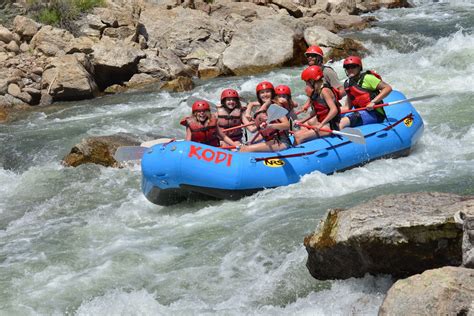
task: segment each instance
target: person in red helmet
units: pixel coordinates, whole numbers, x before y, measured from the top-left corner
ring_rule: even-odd
[[[221,94],[221,106],[217,108],[218,126],[223,129],[226,129],[241,125],[242,125],[242,117],[245,111],[245,107],[242,108],[239,95],[237,91],[233,89],[224,89]],[[231,138],[235,142],[239,142],[240,144],[243,135],[243,131],[241,127],[224,133]]]
[[[250,102],[247,106],[246,114],[243,119],[244,124],[254,122],[255,124],[246,128],[250,131],[259,133],[255,141],[263,140],[263,142],[242,146],[240,150],[242,152],[256,152],[279,151],[287,148],[291,146],[289,135],[290,123],[287,117],[283,117],[277,120],[271,122],[267,122],[267,110],[274,100],[276,95],[274,85],[267,81],[263,81],[256,86],[256,91],[258,102]],[[252,107],[259,106],[256,112],[252,115]]]
[[[198,100],[192,104],[192,116],[183,118],[180,122],[180,124],[186,127],[186,135],[185,140],[192,141],[218,147],[220,146],[220,139],[221,139],[230,146],[239,146],[241,143],[235,142],[221,131],[217,124],[217,119],[210,111],[210,106],[208,102],[203,100]]]
[[[316,127],[313,129],[309,129],[303,128],[294,133],[295,144],[300,144],[306,141],[330,134],[329,133],[318,130],[323,127],[338,130],[338,126],[340,117],[340,108],[333,88],[324,83],[323,76],[324,76],[323,71],[319,66],[310,66],[303,71],[301,75],[301,79],[306,82],[306,86],[305,91],[311,102],[312,110],[312,118],[307,121],[306,123]]]
[[[322,50],[319,46],[314,45],[307,48],[305,54],[305,58],[306,56],[308,62],[308,66],[318,66],[322,68],[324,76],[324,83],[336,89],[338,94],[336,97],[340,100],[345,94],[345,92],[342,84],[341,84],[336,72],[330,67],[323,64],[324,54]]]
[[[349,56],[344,60],[343,65],[348,78],[344,84],[347,96],[345,107],[346,109],[367,107],[367,111],[361,111],[352,113],[347,116],[342,118],[339,125],[340,129],[348,126],[353,127],[367,124],[380,123],[386,118],[385,111],[381,108],[374,109],[374,105],[383,103],[383,98],[389,95],[392,90],[391,86],[382,80],[380,76],[373,71],[362,72],[363,68],[361,57],[355,56]]]
[[[297,116],[294,110],[294,109],[299,105],[292,100],[291,90],[289,86],[285,85],[280,85],[276,87],[275,88],[275,97],[274,99],[275,103],[281,106],[287,110],[288,110],[287,117],[290,120],[296,120]]]

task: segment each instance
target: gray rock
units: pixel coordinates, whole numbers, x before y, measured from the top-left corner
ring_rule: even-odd
[[[281,8],[283,8],[287,10],[293,17],[298,18],[302,17],[303,15],[302,11],[298,8],[299,7],[292,2],[294,1],[288,0],[272,0],[272,2]]]
[[[29,51],[30,47],[26,42],[22,42],[24,43],[21,43],[20,47],[19,47],[21,52],[23,52],[24,53]]]
[[[295,32],[290,28],[274,20],[257,20],[251,23],[243,25],[234,33],[230,46],[224,51],[223,58],[223,65],[230,70],[232,74],[239,75],[245,75],[257,73],[281,66],[290,61],[293,57]]]
[[[75,38],[72,40],[66,48],[65,51],[67,54],[78,53],[78,52],[87,54],[91,54],[93,51],[93,45],[97,42],[93,40],[93,39],[86,36],[80,36],[82,37]]]
[[[55,58],[43,73],[43,84],[48,87],[49,93],[56,100],[76,100],[94,97],[98,91],[98,88],[92,76],[78,59],[75,55],[63,55]]]
[[[102,31],[106,26],[101,20],[99,16],[92,14],[86,14],[81,16],[79,20],[73,22],[78,30],[78,36],[84,36],[90,38],[100,39]]]
[[[46,25],[44,26],[35,34],[30,43],[33,49],[35,49],[47,56],[53,56],[65,54],[65,50],[74,38],[72,34],[65,30]]]
[[[456,211],[462,209],[473,202],[473,198],[444,193],[410,193],[394,195],[381,196],[364,204],[345,210],[336,209],[329,211],[325,219],[321,223],[315,233],[306,237],[304,242],[308,253],[307,268],[316,279],[343,279],[353,277],[362,277],[365,273],[378,274],[391,274],[397,277],[403,277],[422,272],[427,269],[437,268],[446,265],[460,265],[462,259],[461,246],[462,230],[455,225],[453,216]]]
[[[370,25],[369,24],[366,20],[359,16],[353,15],[334,15],[333,18],[335,24],[338,29],[338,30],[351,29],[361,30],[366,28]]]
[[[19,34],[21,38],[21,40],[26,41],[30,41],[33,37],[38,31],[40,29],[41,25],[33,20],[24,16],[16,16],[13,22],[14,30],[17,34]]]
[[[19,86],[15,83],[11,83],[8,85],[8,89],[7,92],[11,95],[15,97],[19,97],[18,96],[21,92],[21,90]]]
[[[12,40],[13,41],[10,41],[6,47],[7,50],[16,54],[18,54],[20,52],[20,48],[16,42]]]
[[[5,78],[0,78],[0,95],[2,95],[6,93],[7,93],[8,87],[8,80]]]
[[[20,92],[16,97],[22,101],[28,104],[31,104],[33,100],[33,98],[29,93],[25,92]]]
[[[473,312],[474,292],[474,270],[460,267],[444,267],[439,269],[425,271],[424,273],[412,276],[406,279],[397,281],[389,290],[379,310],[379,316],[400,315],[400,316],[411,315],[466,315]]]
[[[3,43],[8,43],[12,41],[13,39],[13,34],[10,30],[5,27],[1,25],[0,26],[0,41],[5,42]]]
[[[317,45],[327,47],[336,47],[341,46],[344,42],[343,38],[329,31],[325,28],[321,26],[314,26],[309,28],[305,29],[304,33],[304,37],[306,42],[308,46]]]
[[[464,209],[457,211],[454,217],[457,225],[463,230],[462,250],[463,254],[463,266],[469,268],[474,268],[474,205],[472,204],[466,206]]]
[[[94,52],[92,62],[95,69],[95,78],[100,87],[104,88],[115,83],[121,83],[129,80],[137,71],[139,60],[146,57],[146,53],[139,49],[129,45],[125,42],[112,39],[108,37],[103,37],[100,42],[94,44],[93,49]]]

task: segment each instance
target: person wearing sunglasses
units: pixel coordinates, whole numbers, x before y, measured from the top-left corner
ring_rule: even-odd
[[[374,109],[374,105],[383,103],[383,99],[392,91],[392,87],[381,79],[380,75],[371,70],[363,72],[363,67],[361,58],[357,56],[349,56],[344,60],[343,65],[348,79],[345,81],[344,86],[347,96],[345,107],[349,109],[356,108],[366,108],[366,110],[352,113],[342,118],[340,122],[339,128],[342,129],[347,126],[354,127],[367,124],[380,123],[386,119],[385,111],[381,108]]]
[[[324,54],[322,50],[319,46],[314,45],[307,48],[305,55],[306,59],[307,57],[308,66],[318,66],[322,69],[323,73],[323,79],[325,84],[335,89],[337,101],[341,99],[345,96],[345,91],[343,86],[340,82],[336,72],[329,66],[324,65],[323,62]],[[311,104],[309,99],[303,106],[302,110],[305,112],[310,108]]]

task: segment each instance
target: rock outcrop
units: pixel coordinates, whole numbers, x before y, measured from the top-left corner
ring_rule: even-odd
[[[235,2],[220,0],[210,3],[199,1],[127,1],[109,0],[106,7],[97,7],[72,24],[73,33],[63,29],[38,23],[25,16],[16,16],[7,27],[0,25],[0,108],[4,109],[29,105],[47,105],[56,100],[75,100],[93,97],[104,91],[112,92],[145,86],[150,84],[181,91],[192,86],[189,82],[194,75],[204,79],[227,75],[247,75],[269,70],[276,67],[298,65],[305,63],[303,52],[311,43],[323,46],[329,58],[341,58],[351,54],[364,52],[363,45],[352,40],[339,37],[334,33],[347,28],[361,29],[368,26],[367,19],[348,14],[368,11],[380,7],[392,7],[402,5],[404,0],[384,0],[364,3],[359,0],[310,0],[290,1],[286,0]],[[186,82],[180,77],[187,77]]]
[[[415,193],[381,196],[366,203],[346,210],[336,209],[330,210],[325,218],[320,224],[316,232],[306,237],[304,243],[308,252],[307,266],[312,276],[318,279],[343,279],[353,277],[362,277],[365,273],[378,274],[390,274],[396,277],[405,277],[430,269],[450,265],[460,265],[462,261],[461,243],[463,231],[456,224],[453,217],[456,211],[474,208],[474,198],[445,193]]]
[[[82,164],[91,163],[97,164],[109,167],[118,167],[118,162],[112,157],[119,146],[139,146],[140,142],[134,136],[126,134],[117,134],[117,135],[94,137],[89,137],[84,139],[72,148],[70,153],[63,158],[64,165],[69,166],[76,167]]]
[[[412,276],[406,279],[397,281],[389,290],[379,310],[379,316],[429,315],[470,315],[474,314],[474,270],[460,267],[443,267],[443,268],[425,271],[424,273]]]

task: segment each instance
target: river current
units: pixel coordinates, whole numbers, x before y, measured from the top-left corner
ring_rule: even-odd
[[[201,82],[193,91],[185,93],[168,93],[153,91],[129,93],[80,102],[60,104],[37,110],[21,120],[0,127],[0,315],[158,315],[250,315],[375,315],[393,280],[388,276],[332,281],[317,281],[310,276],[305,266],[306,254],[303,244],[304,237],[313,231],[328,208],[352,206],[382,194],[421,191],[443,191],[465,195],[474,194],[474,88],[474,6],[467,2],[425,3],[409,9],[380,10],[374,14],[379,20],[373,28],[343,35],[360,39],[373,53],[364,59],[365,69],[376,69],[387,82],[410,97],[435,93],[441,96],[414,104],[425,121],[425,132],[412,154],[408,158],[380,160],[359,168],[329,176],[314,172],[295,185],[264,191],[238,201],[221,201],[186,203],[163,208],[149,203],[140,191],[140,166],[120,170],[85,164],[77,168],[63,167],[60,162],[73,145],[85,137],[125,132],[141,135],[168,135],[182,137],[185,133],[177,121],[191,111],[184,101],[191,94],[217,102],[221,90],[227,87],[252,92],[259,81],[267,79],[277,84],[290,84],[298,101],[303,102],[303,82],[298,78],[302,68],[289,68],[251,77],[223,78]],[[341,61],[332,64],[342,80],[344,74]]]

